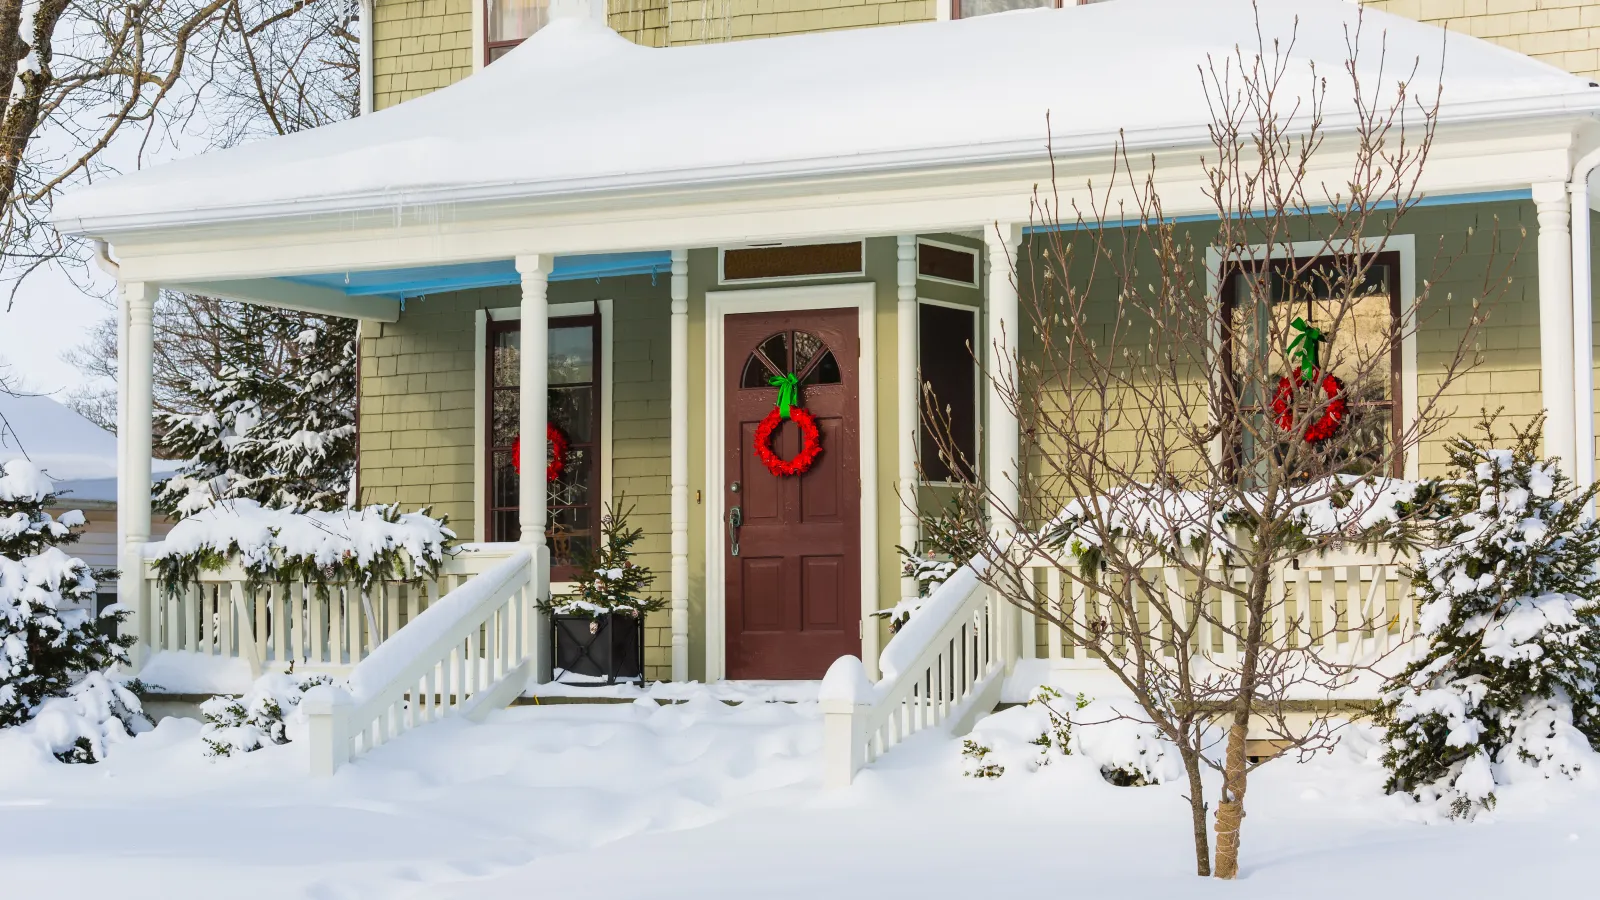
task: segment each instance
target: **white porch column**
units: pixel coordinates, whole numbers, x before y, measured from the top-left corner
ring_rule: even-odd
[[[1541,385],[1542,401],[1547,416],[1544,432],[1545,455],[1560,457],[1565,470],[1572,474],[1576,457],[1574,383],[1571,246],[1568,193],[1563,183],[1533,184],[1533,197],[1537,208]]]
[[[671,676],[673,681],[682,682],[689,679],[689,412],[688,253],[685,248],[671,251],[670,412],[671,567],[670,571],[671,633]]]
[[[1020,443],[1018,418],[1001,398],[1002,386],[1013,389],[1017,375],[1016,353],[1019,312],[1018,296],[1012,269],[1021,240],[1021,226],[1009,223],[986,229],[987,258],[987,370],[986,425],[987,449],[985,469],[990,495],[991,529],[1010,530],[1008,520],[1016,516],[1018,503],[1017,464]]]
[[[153,308],[159,287],[143,282],[124,282],[119,285],[121,316],[126,329],[125,362],[118,362],[125,375],[121,392],[123,403],[119,415],[125,437],[120,441],[118,531],[122,537],[120,556],[119,601],[133,611],[124,625],[137,639],[130,653],[132,671],[139,671],[148,655],[152,638],[149,603],[144,576],[144,548],[150,537],[152,473],[153,359]]]
[[[550,559],[545,537],[547,516],[547,487],[543,475],[546,443],[548,388],[548,279],[554,265],[554,256],[549,253],[517,256],[514,263],[521,277],[519,396],[519,433],[523,443],[522,475],[519,479],[520,540],[534,553],[534,593],[536,601],[548,599]],[[549,624],[545,616],[535,614],[532,634],[535,681],[548,681],[551,663]]]
[[[918,332],[917,275],[916,259],[917,239],[914,234],[897,236],[897,341],[898,471],[900,514],[899,544],[910,552],[916,552],[919,537],[917,465],[921,379],[919,375],[917,336]],[[901,576],[900,595],[902,599],[915,599],[919,591],[915,576]]]
[[[1580,177],[1570,184],[1572,255],[1572,315],[1573,321],[1575,458],[1572,473],[1580,490],[1594,483],[1596,462],[1593,388],[1593,322],[1591,241],[1589,187],[1590,170],[1581,161],[1576,169]]]
[[[987,371],[985,472],[989,493],[990,531],[997,533],[1011,533],[1019,513],[1018,470],[1020,454],[1019,421],[1014,411],[1001,399],[1002,390],[1014,392],[1018,371],[1019,301],[1013,270],[1021,240],[1021,225],[1000,223],[985,230],[987,253]],[[1034,616],[1009,603],[1003,603],[1001,630],[1007,672],[1016,659],[1034,657]]]

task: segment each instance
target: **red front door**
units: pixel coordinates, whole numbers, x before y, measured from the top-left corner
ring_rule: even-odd
[[[731,315],[725,319],[725,459],[726,463],[725,508],[743,518],[736,539],[726,542],[726,677],[737,679],[817,679],[841,655],[860,654],[860,482],[858,392],[859,347],[857,310],[839,309]],[[774,408],[778,392],[768,379],[791,371],[800,377],[800,401],[817,419],[823,451],[809,471],[797,476],[775,477],[755,454],[754,437],[758,424]],[[773,439],[777,456],[791,460],[802,446],[798,425],[784,420]]]

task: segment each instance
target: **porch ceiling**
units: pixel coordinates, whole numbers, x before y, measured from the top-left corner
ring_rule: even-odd
[[[520,277],[512,259],[484,262],[284,277],[282,281],[340,291],[348,297],[383,297],[399,300],[443,292],[519,284]],[[557,256],[550,281],[569,281],[642,274],[656,275],[670,272],[670,251]]]

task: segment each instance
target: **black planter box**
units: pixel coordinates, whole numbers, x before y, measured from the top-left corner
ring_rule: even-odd
[[[617,613],[598,616],[557,614],[552,616],[553,660],[558,682],[577,684],[614,684],[619,680],[643,681],[644,650],[643,617]],[[566,676],[582,676],[583,680],[568,681]],[[603,678],[604,682],[595,682],[595,678]]]

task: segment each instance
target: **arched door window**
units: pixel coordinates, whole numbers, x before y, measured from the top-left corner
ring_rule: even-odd
[[[841,371],[833,353],[817,336],[803,331],[783,331],[772,335],[762,341],[747,359],[740,381],[740,389],[771,388],[770,379],[791,372],[800,375],[800,385],[824,385],[841,383]]]

